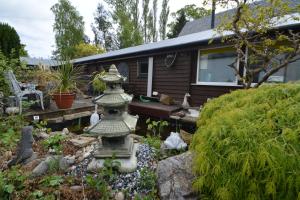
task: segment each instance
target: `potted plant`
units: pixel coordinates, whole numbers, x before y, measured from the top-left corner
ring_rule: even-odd
[[[56,82],[56,86],[54,91],[52,94],[52,96],[56,104],[59,109],[67,109],[72,107],[73,102],[75,98],[75,91],[78,91],[76,84],[81,73],[81,68],[78,67],[74,68],[72,62],[71,64],[69,61],[62,63],[54,75],[55,77]]]

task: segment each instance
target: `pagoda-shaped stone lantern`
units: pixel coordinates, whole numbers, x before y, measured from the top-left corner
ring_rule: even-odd
[[[124,77],[120,75],[115,65],[111,65],[108,73],[100,79],[106,83],[106,89],[103,94],[95,99],[96,104],[102,107],[104,112],[101,120],[96,124],[88,128],[86,131],[90,136],[100,136],[101,140],[99,143],[97,148],[94,153],[94,157],[99,159],[98,161],[94,160],[91,164],[93,169],[94,168],[102,167],[97,165],[103,165],[103,158],[109,158],[113,157],[121,159],[120,161],[128,159],[132,161],[132,157],[136,160],[135,156],[135,152],[136,148],[134,146],[133,139],[129,135],[130,133],[135,131],[136,124],[139,117],[130,115],[127,112],[127,107],[128,103],[132,100],[132,96],[126,94],[122,88],[122,84],[125,79]],[[121,162],[121,166],[123,163]],[[135,163],[133,166],[137,164]]]

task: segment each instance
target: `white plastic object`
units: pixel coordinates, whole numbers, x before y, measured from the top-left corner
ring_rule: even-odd
[[[95,110],[93,114],[91,115],[90,120],[90,126],[93,126],[99,122],[100,118],[98,113],[97,112],[97,105],[95,105]]]
[[[180,138],[179,133],[175,132],[171,132],[170,136],[164,141],[164,143],[168,149],[178,149],[176,150],[185,149],[187,146],[187,144]]]

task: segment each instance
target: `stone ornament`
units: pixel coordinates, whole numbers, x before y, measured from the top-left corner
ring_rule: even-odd
[[[104,111],[103,118],[95,124],[89,127],[86,131],[90,136],[101,137],[101,141],[99,142],[97,150],[94,153],[94,157],[101,158],[112,157],[113,155],[117,158],[129,158],[132,154],[134,145],[133,140],[129,135],[130,133],[134,132],[138,118],[137,116],[132,116],[127,113],[127,107],[128,103],[132,101],[132,96],[126,94],[122,88],[122,84],[126,78],[120,75],[115,65],[111,65],[109,72],[102,77],[101,76],[101,80],[106,83],[107,87],[103,94],[96,98],[95,101],[97,105],[102,107]]]
[[[22,128],[21,137],[21,139],[18,145],[17,150],[16,156],[11,160],[8,163],[8,167],[18,164],[25,164],[27,163],[33,159],[32,157],[36,157],[32,148],[32,143],[33,145],[34,139],[32,134],[33,130],[33,127],[31,126],[26,126]]]

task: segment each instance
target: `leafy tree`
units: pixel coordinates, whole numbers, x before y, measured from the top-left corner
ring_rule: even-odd
[[[184,12],[188,21],[197,20],[195,19],[200,19],[211,14],[211,10],[208,10],[202,7],[198,7],[194,4],[190,4],[192,5],[187,5],[183,8],[180,9],[175,13],[170,14],[174,17],[178,16],[182,12]]]
[[[9,25],[5,23],[0,23],[0,51],[8,58],[19,58],[19,54],[21,47],[21,45],[19,36],[14,28]]]
[[[289,1],[275,0],[266,0],[266,4],[259,3],[255,3],[254,0],[220,0],[216,2],[222,6],[229,4],[235,4],[235,9],[233,15],[225,17],[222,23],[217,27],[217,31],[222,35],[226,31],[232,31],[235,35],[224,37],[223,41],[228,42],[233,44],[237,54],[237,60],[229,66],[233,69],[241,84],[243,84],[244,88],[250,88],[255,79],[258,79],[254,87],[258,87],[263,83],[272,75],[282,69],[288,67],[288,64],[294,62],[300,58],[300,33],[297,33],[291,30],[269,30],[271,29],[279,24],[291,19],[300,21],[299,17],[292,16],[286,17],[288,14],[295,13],[299,13],[300,9],[300,5],[296,6],[291,6]],[[244,73],[240,72],[236,64],[238,61],[244,65]]]
[[[25,44],[21,44],[21,49],[20,47],[19,53],[21,57],[28,57],[29,55],[27,50],[25,49],[26,45]]]
[[[92,24],[92,29],[94,33],[95,37],[94,41],[96,45],[100,45],[104,47],[107,50],[112,50],[114,45],[113,46],[113,42],[112,38],[114,37],[112,31],[112,26],[110,13],[107,11],[103,5],[99,3],[97,7],[97,9],[94,15],[94,24]]]
[[[149,24],[148,19],[152,20],[153,22],[153,17],[149,12],[149,4],[150,0],[142,0],[142,4],[143,10],[142,14],[143,24],[143,29],[144,39],[144,43],[147,43],[148,41],[148,36]],[[151,25],[150,26],[151,28]]]
[[[163,41],[166,37],[166,35],[167,23],[168,19],[170,10],[169,5],[168,7],[169,0],[163,0],[162,3],[162,10],[160,16],[160,22],[159,20],[160,26],[160,37]]]
[[[153,24],[151,33],[152,35],[152,41],[155,42],[157,41],[157,29],[156,31],[157,27],[156,28],[157,20],[157,0],[153,0],[153,5],[152,9],[153,13]]]
[[[202,18],[209,15],[211,12],[211,11],[201,7],[198,7],[194,4],[190,4],[192,5],[187,5],[183,8],[182,8],[175,12],[171,13],[171,15],[175,20],[168,24],[168,26],[170,29],[167,35],[169,37],[167,38],[172,38],[177,37],[182,29],[186,23],[187,22],[198,19]]]
[[[135,46],[143,43],[143,40],[141,32],[139,28],[137,30],[136,26],[135,15],[134,17],[130,11],[133,8],[137,6],[132,6],[138,1],[130,0],[106,0],[106,1],[110,6],[112,9],[112,16],[114,20],[114,21],[118,27],[117,36],[118,44],[116,45],[120,48],[124,48],[132,46]]]
[[[92,55],[104,53],[105,51],[104,49],[98,46],[86,43],[83,43],[83,42],[75,46],[75,49],[74,58],[78,58],[87,56]]]
[[[55,16],[55,22],[53,26],[53,29],[55,33],[56,49],[57,47],[56,53],[59,55],[55,55],[59,58],[65,60],[74,58],[75,52],[75,47],[83,41],[84,35],[84,26],[83,17],[79,13],[74,6],[71,5],[70,1],[66,0],[59,0],[59,2],[52,6],[51,9]]]
[[[188,20],[186,18],[185,12],[183,11],[181,11],[179,15],[176,19],[177,20],[173,22],[168,25],[170,28],[170,30],[167,35],[168,38],[173,38],[177,37]]]
[[[148,15],[148,22],[147,27],[148,31],[147,36],[147,42],[149,42],[153,41],[156,30],[154,28],[154,20],[153,11],[151,10]]]

